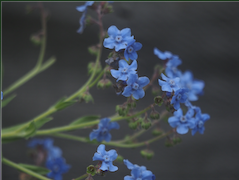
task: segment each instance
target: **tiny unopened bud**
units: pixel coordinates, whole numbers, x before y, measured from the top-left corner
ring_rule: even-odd
[[[160,106],[163,104],[163,98],[160,96],[158,96],[154,98],[155,105],[156,103],[159,107]]]
[[[180,143],[182,141],[180,137],[176,137],[172,139],[173,143],[176,144]]]
[[[153,119],[159,119],[160,116],[158,112],[154,110],[154,112],[153,110],[150,114],[150,118]]]
[[[131,122],[128,124],[131,129],[136,129],[138,126],[138,122],[137,121],[135,122]]]
[[[118,155],[116,159],[116,161],[120,162],[121,164],[123,162],[124,158],[120,155]]]
[[[150,150],[149,150],[145,149],[147,150],[141,150],[140,152],[142,156],[143,157],[148,159],[148,160],[152,158],[154,156],[154,152]]]
[[[127,107],[121,105],[117,105],[116,108],[116,113],[117,111],[119,115],[122,116],[128,115],[127,114],[129,110]]]
[[[153,135],[155,136],[159,136],[163,134],[163,131],[159,129],[154,129],[152,132]]]
[[[93,176],[96,174],[96,169],[94,165],[91,165],[87,167],[87,174],[89,174]]]
[[[103,89],[109,87],[113,86],[112,85],[112,82],[108,79],[103,79],[99,81],[97,85],[98,88],[102,88]]]
[[[173,145],[172,141],[167,139],[165,142],[165,146],[168,147],[172,147]]]
[[[87,103],[91,101],[94,102],[94,100],[92,96],[89,92],[85,92],[85,93],[79,96],[80,100],[82,99]]]
[[[88,65],[88,73],[90,74],[94,72],[95,67],[95,63],[94,62],[90,62]],[[98,63],[96,69],[96,73],[100,73],[102,69],[101,65],[102,64]]]
[[[31,42],[36,45],[40,45],[42,42],[42,40],[40,36],[38,35],[32,35],[30,38]]]
[[[148,119],[146,123],[145,120],[141,123],[141,126],[142,128],[147,130],[151,125],[150,119],[149,121]]]
[[[95,55],[97,56],[99,52],[99,47],[96,45],[88,47],[88,50],[90,54]]]

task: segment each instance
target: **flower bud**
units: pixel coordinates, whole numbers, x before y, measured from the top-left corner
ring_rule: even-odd
[[[131,122],[127,125],[129,125],[129,128],[134,129],[136,129],[138,126],[138,122],[137,121],[135,122]]]
[[[85,93],[79,96],[80,100],[82,99],[87,103],[91,101],[94,102],[94,100],[92,96],[89,92],[85,92]]]
[[[128,115],[127,114],[129,110],[127,107],[121,105],[117,105],[116,108],[116,113],[117,111],[119,115],[122,116]]]
[[[87,167],[87,174],[89,174],[93,176],[96,174],[96,169],[94,165],[91,165]]]
[[[36,45],[40,45],[42,42],[42,40],[40,36],[38,35],[32,35],[30,38],[31,42]]]
[[[172,141],[167,139],[165,142],[165,146],[168,147],[172,147],[173,146],[173,142]]]
[[[102,89],[112,86],[112,82],[108,79],[103,79],[99,81],[97,85],[97,87]]]
[[[116,159],[116,161],[120,162],[121,164],[123,162],[124,158],[120,155],[118,155]]]
[[[99,52],[99,47],[96,45],[88,47],[88,50],[90,54],[97,56]]]
[[[174,144],[177,144],[181,142],[182,141],[180,137],[176,137],[172,139]]]
[[[154,129],[151,133],[155,136],[159,136],[163,134],[163,131],[159,129]]]
[[[160,116],[158,112],[156,111],[152,111],[150,114],[150,118],[153,119],[159,119]]]
[[[141,150],[140,152],[142,157],[147,158],[149,160],[154,156],[154,152],[150,150],[146,150],[148,149],[144,150]]]
[[[151,123],[149,119],[145,122],[144,120],[141,124],[141,127],[146,130],[151,126]]]
[[[90,62],[88,65],[88,73],[91,74],[93,73],[95,67],[95,63],[94,62]],[[102,69],[101,65],[102,64],[98,63],[96,71],[96,73],[100,73]]]
[[[159,106],[161,106],[163,103],[163,98],[160,96],[158,96],[154,98],[154,103],[158,105]]]

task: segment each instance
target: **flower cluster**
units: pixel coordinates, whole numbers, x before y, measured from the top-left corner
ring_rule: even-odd
[[[102,144],[98,146],[97,151],[94,155],[93,157],[93,161],[97,161],[96,160],[100,161],[100,165],[99,169],[105,172],[107,171],[114,172],[118,170],[118,167],[113,165],[113,161],[116,160],[116,159],[118,155],[116,151],[114,150],[106,151],[105,149],[105,145]],[[126,159],[123,159],[124,163],[127,167],[127,168],[131,170],[131,176],[126,176],[125,175],[124,180],[140,180],[138,179],[145,180],[155,180],[155,176],[151,171],[147,170],[145,166],[138,166],[137,164],[133,165],[131,162]]]
[[[142,48],[142,44],[138,42],[135,41],[134,36],[131,36],[131,32],[130,28],[127,28],[120,30],[115,26],[113,25],[108,28],[108,33],[109,37],[104,39],[104,44],[103,42],[104,47],[116,50],[112,53],[117,53],[118,57],[120,57],[118,70],[112,69],[111,68],[111,73],[113,77],[117,79],[117,83],[118,81],[122,81],[118,83],[120,87],[123,87],[122,94],[126,97],[130,97],[131,95],[137,100],[144,97],[145,93],[143,89],[150,81],[147,77],[138,77],[136,70],[137,68],[137,62],[138,54],[135,52]],[[130,65],[125,61],[130,61],[128,60],[133,60],[133,61]],[[124,59],[121,57],[124,56]],[[121,53],[124,52],[123,54]]]
[[[54,179],[55,180],[62,180],[62,174],[68,172],[70,168],[70,166],[65,163],[65,159],[61,156],[62,154],[62,152],[60,148],[53,146],[53,140],[49,138],[45,139],[39,139],[35,138],[28,142],[28,147],[36,149],[36,154],[35,154],[37,161],[36,163],[39,165],[39,164],[45,160],[46,160],[45,166],[50,170],[52,171],[48,173],[47,176]]]
[[[112,129],[119,129],[120,126],[119,125],[117,122],[110,122],[110,119],[108,118],[105,118],[101,119],[99,124],[98,125],[98,129],[92,130],[94,131],[90,133],[90,140],[97,139],[98,142],[100,142],[104,140],[107,142],[109,142],[111,139],[111,134],[108,132]]]
[[[177,68],[182,62],[180,58],[176,55],[174,55],[170,52],[166,51],[167,52],[162,52],[155,47],[154,52],[155,56],[156,55],[161,59],[166,61],[165,66],[165,71],[166,77],[163,73],[161,74],[162,80],[158,80],[160,86],[162,90],[166,92],[167,100],[173,107],[176,110],[173,117],[170,117],[168,121],[171,127],[176,128],[176,130],[179,134],[183,134],[187,133],[190,128],[193,136],[198,130],[203,135],[204,129],[204,122],[211,117],[207,114],[201,114],[201,111],[199,107],[192,106],[190,101],[194,101],[198,100],[198,95],[203,95],[204,82],[193,78],[193,74],[189,71],[183,73]],[[183,115],[182,108],[181,110],[180,104],[184,104],[188,109],[186,115]]]

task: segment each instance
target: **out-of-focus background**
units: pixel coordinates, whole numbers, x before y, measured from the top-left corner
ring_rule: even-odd
[[[144,46],[138,53],[138,75],[151,77],[155,65],[162,62],[153,53],[153,48],[156,47],[163,51],[167,50],[179,56],[184,63],[178,67],[183,71],[191,70],[196,78],[205,81],[204,95],[198,101],[193,104],[201,107],[203,113],[209,113],[211,118],[205,125],[206,129],[204,135],[198,134],[192,137],[190,133],[182,136],[182,143],[170,148],[164,147],[164,140],[153,143],[150,147],[155,153],[155,157],[151,160],[147,160],[141,157],[140,150],[146,148],[127,149],[117,148],[118,153],[135,164],[144,165],[155,174],[159,180],[239,180],[239,144],[238,93],[239,85],[238,81],[239,53],[239,3],[234,2],[113,2],[114,13],[108,15],[103,19],[105,31],[110,25],[115,25],[120,29],[129,27],[136,40]],[[81,13],[76,10],[76,6],[82,5],[84,2],[43,2],[44,6],[48,9],[50,16],[47,25],[47,47],[45,60],[55,54],[57,61],[54,65],[19,88],[14,93],[18,95],[11,103],[2,109],[2,128],[30,120],[48,109],[51,105],[64,96],[69,96],[81,87],[87,79],[87,64],[95,58],[87,52],[87,47],[98,42],[98,27],[94,25],[87,27],[82,35],[75,32],[79,27],[79,20]],[[35,5],[35,2],[2,2],[2,89],[5,89],[16,80],[34,67],[38,57],[39,49],[30,42],[30,35],[41,30],[40,15],[35,12],[26,16],[26,5]],[[53,115],[54,119],[42,128],[47,128],[64,125],[81,116],[92,114],[108,117],[115,113],[115,106],[124,102],[126,98],[122,96],[117,96],[112,88],[101,90],[94,88],[89,91],[94,97],[94,104],[78,103]],[[94,163],[92,157],[98,146],[63,139],[55,138],[54,145],[61,148],[66,162],[72,166],[69,172],[62,177],[67,180],[78,177],[84,173],[87,166]],[[27,155],[27,140],[21,140],[16,142],[2,145],[3,156],[17,163],[33,163]],[[95,176],[94,179],[111,179],[120,180],[131,173],[124,164],[115,163],[120,169],[115,173],[107,173],[106,177]],[[18,179],[19,172],[3,164],[2,169],[2,180]],[[121,130],[112,130],[113,141],[124,137],[123,132],[131,134],[135,131],[129,129],[126,122],[120,122]],[[154,101],[149,88],[144,98],[138,102],[137,108],[141,109]],[[73,131],[73,135],[88,136],[91,129]],[[110,51],[104,48],[101,60],[102,64]],[[141,139],[152,137],[150,133]],[[87,14],[94,15],[93,11],[89,10]],[[114,148],[106,146],[106,150]],[[164,108],[157,108],[158,112]]]

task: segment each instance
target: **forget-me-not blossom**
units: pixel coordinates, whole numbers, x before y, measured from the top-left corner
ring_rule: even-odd
[[[117,50],[117,52],[122,49],[125,49],[130,41],[135,37],[131,36],[131,32],[130,28],[125,28],[121,30],[117,30],[119,29],[115,26],[113,25],[108,28],[108,33],[109,37],[104,39],[103,46],[110,49],[114,49],[114,47],[116,52]]]
[[[46,162],[46,167],[50,170],[52,171],[48,173],[47,176],[54,179],[55,180],[62,180],[62,174],[68,172],[70,168],[70,166],[69,165],[65,163],[65,159],[61,157],[57,157],[59,158],[48,160]]]
[[[180,78],[178,77],[174,78],[170,78],[166,77],[163,73],[161,75],[163,80],[166,80],[164,81],[163,81],[159,79],[158,81],[160,86],[161,86],[163,92],[164,91],[169,92],[178,91],[176,90],[180,89]]]
[[[155,178],[155,176],[151,171],[147,170],[145,166],[139,166],[135,164],[134,166],[130,161],[126,160],[124,160],[124,164],[128,167],[127,168],[131,170],[131,176],[126,176],[125,175],[124,180],[154,180]]]
[[[128,44],[124,52],[124,56],[127,61],[130,59],[132,60],[136,60],[138,57],[137,53],[135,52],[141,49],[142,48],[142,44],[138,42],[135,42],[135,41],[133,38]]]
[[[158,56],[159,59],[164,60],[169,59],[173,57],[173,54],[172,53],[168,51],[162,52],[157,48],[155,46],[154,50],[154,54],[157,56]]]
[[[189,109],[185,116],[184,114],[183,116],[183,112],[181,108],[174,112],[174,116],[170,117],[168,120],[169,123],[172,128],[176,128],[176,131],[180,134],[186,134],[188,131],[190,127],[191,129],[195,127],[195,119],[193,118],[194,112],[192,109]]]
[[[188,93],[188,89],[180,89],[178,90],[177,90],[172,98],[171,103],[172,104],[173,104],[175,110],[178,110],[180,107],[180,103],[185,103],[188,98],[187,91]]]
[[[130,74],[136,74],[137,65],[137,61],[133,61],[130,66],[129,64],[128,66],[128,63],[124,60],[120,60],[119,63],[119,69],[117,70],[111,69],[111,73],[113,77],[117,79],[117,81],[122,80],[122,81],[126,81],[128,78]]]
[[[138,100],[139,99],[144,97],[145,95],[145,93],[143,87],[147,85],[150,81],[148,77],[139,77],[139,79],[137,74],[130,74],[130,75],[127,81],[127,86],[125,87],[123,93],[121,94],[125,96],[126,97],[130,97],[128,96],[133,95],[134,98]]]
[[[98,160],[102,162],[100,169],[103,171],[107,171],[108,170],[112,172],[114,172],[118,170],[118,167],[113,165],[113,161],[117,158],[118,154],[117,154],[116,150],[113,150],[105,151],[105,146],[106,145],[102,144],[98,146],[97,151],[94,155],[93,157],[93,161],[94,161]]]
[[[94,129],[90,134],[90,140],[97,139],[98,142],[100,142],[104,140],[107,142],[109,142],[111,139],[111,134],[108,132],[112,129],[119,129],[120,126],[119,125],[117,122],[110,122],[110,119],[108,118],[104,118],[102,119],[101,119],[99,124],[98,125],[98,129]]]

